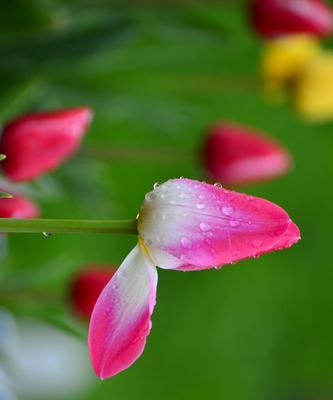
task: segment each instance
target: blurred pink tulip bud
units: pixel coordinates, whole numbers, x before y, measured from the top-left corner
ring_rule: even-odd
[[[251,14],[252,24],[255,30],[260,36],[267,37],[273,37],[297,33],[306,33],[318,36],[326,36],[331,33],[333,22],[332,14],[328,5],[323,0],[253,0],[250,10]]]
[[[15,218],[19,219],[30,218],[37,218],[40,214],[39,208],[35,203],[28,199],[20,195],[16,195],[12,198],[0,198],[0,218]]]
[[[74,153],[79,146],[82,138],[89,126],[92,116],[91,108],[85,107],[76,108],[53,111],[33,113],[19,117],[8,123],[4,128],[0,141],[0,152],[8,156],[1,164],[5,175],[13,181],[24,181],[31,180],[57,167]]]
[[[233,123],[225,122],[221,122],[214,125],[209,131],[204,145],[203,156],[203,163],[209,177],[226,185],[242,185],[271,179],[279,176],[286,172],[290,167],[291,163],[291,158],[288,152],[279,144],[263,134],[253,129]]]
[[[99,296],[102,291],[114,274],[116,270],[111,266],[98,264],[96,265],[90,265],[78,271],[72,283],[70,297],[71,295],[71,302],[75,312],[79,316],[85,318],[90,318],[92,311]]]

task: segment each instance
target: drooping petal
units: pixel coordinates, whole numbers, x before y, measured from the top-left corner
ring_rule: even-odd
[[[263,37],[274,37],[289,34],[302,33],[306,33],[318,36],[325,36],[331,33],[333,24],[332,13],[327,3],[322,0],[254,0],[251,4],[251,14],[252,24],[256,32]]]
[[[90,317],[99,295],[110,280],[116,271],[116,269],[112,266],[101,264],[93,264],[81,268],[77,273],[71,284],[70,291],[70,297],[71,303],[76,314],[81,317],[86,318]]]
[[[181,178],[169,181],[161,185],[147,195],[139,216],[138,227],[139,233],[149,249],[149,253],[158,267],[185,270],[197,270],[209,268],[235,262],[239,260],[260,255],[264,253],[289,247],[300,239],[299,230],[283,209],[267,200],[227,190],[208,184]]]
[[[86,132],[92,118],[92,110],[86,107],[79,107],[70,109],[35,113],[24,115],[12,121],[5,126],[0,141],[0,152],[8,157],[1,164],[5,175],[10,179],[14,181],[23,181],[30,180],[37,177],[42,174],[55,168],[76,151],[80,144],[82,137]]]
[[[95,306],[90,323],[88,340],[90,355],[95,373],[102,379],[110,377],[129,367],[142,353],[151,327],[150,319],[155,303],[157,279],[157,270],[139,243],[127,257],[111,280],[102,292]]]
[[[226,184],[235,185],[246,184],[274,178],[284,173],[289,169],[291,158],[288,152],[279,144],[263,134],[253,129],[238,124],[225,122],[221,122],[216,124],[209,130],[204,147],[203,159],[205,167],[209,176],[213,179]]]

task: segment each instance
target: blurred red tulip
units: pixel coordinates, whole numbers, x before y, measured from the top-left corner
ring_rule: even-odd
[[[75,312],[81,317],[90,318],[92,312],[96,302],[101,292],[117,270],[113,267],[108,265],[98,264],[96,265],[90,265],[80,270],[74,279],[71,286],[71,301]]]
[[[75,108],[55,111],[33,113],[22,116],[12,121],[5,126],[0,140],[0,152],[8,156],[1,164],[5,175],[13,181],[24,181],[33,179],[46,172],[54,169],[66,159],[72,155],[79,146],[82,138],[86,132],[92,117],[92,112],[90,108],[86,107]]]
[[[12,198],[0,198],[0,218],[15,218],[19,219],[30,218],[35,218],[39,216],[40,212],[38,207],[35,203],[28,199],[22,196],[16,195]]]
[[[241,185],[270,179],[278,176],[284,173],[289,169],[291,162],[291,158],[287,151],[277,143],[263,134],[247,127],[232,123],[224,122],[219,122],[210,129],[204,146],[203,159],[204,165],[208,174],[212,179],[228,185]]]
[[[256,32],[260,35],[266,37],[273,37],[297,33],[306,33],[318,36],[325,36],[331,33],[333,24],[333,20],[332,13],[328,5],[323,0],[254,0],[251,5],[251,14],[252,24]]]

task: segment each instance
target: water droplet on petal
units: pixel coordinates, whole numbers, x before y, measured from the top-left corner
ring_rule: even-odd
[[[111,313],[111,309],[110,308],[106,308],[104,311],[104,315],[107,317],[109,317],[110,313]]]
[[[155,198],[155,194],[154,194],[151,192],[150,192],[145,195],[145,199],[146,201],[150,201],[154,199]]]
[[[210,225],[207,223],[203,222],[199,224],[200,229],[205,232],[211,230],[211,225]]]
[[[232,227],[236,227],[240,225],[240,222],[236,220],[232,220],[231,222],[230,220],[230,226]]]
[[[230,206],[226,206],[222,207],[222,212],[226,215],[230,216],[234,211],[234,208]]]
[[[197,203],[196,205],[197,209],[201,210],[205,208],[205,204],[201,203]]]
[[[186,237],[182,237],[181,239],[181,243],[184,248],[190,249],[192,246],[192,241]]]
[[[219,188],[223,188],[222,184],[218,182],[216,182],[215,184],[214,182],[214,186]]]
[[[155,190],[161,185],[160,182],[156,182],[155,184],[154,182],[153,189]]]

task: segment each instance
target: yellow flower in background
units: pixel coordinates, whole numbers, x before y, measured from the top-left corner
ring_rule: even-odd
[[[261,67],[261,72],[264,82],[264,93],[272,100],[279,101],[284,100],[287,96],[287,92],[288,84],[293,81],[308,63],[321,52],[320,44],[312,35],[292,35],[268,41],[265,46],[262,54]]]
[[[296,108],[300,112],[302,116],[311,121],[320,122],[333,119],[333,52],[325,51],[308,63],[300,75],[295,86],[294,100]]]

